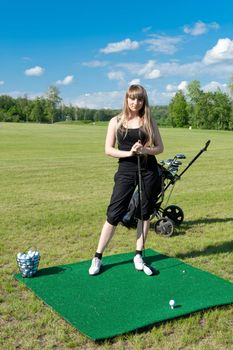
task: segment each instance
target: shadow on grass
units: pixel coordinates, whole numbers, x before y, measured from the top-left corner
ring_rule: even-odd
[[[147,264],[151,264],[155,262],[157,262],[161,260],[169,258],[168,256],[161,254],[156,254],[158,255],[150,256],[145,257],[145,261]],[[120,262],[112,263],[104,265],[103,265],[101,273],[106,271],[114,267],[115,266],[127,264],[131,263],[134,261],[131,259],[127,260],[125,260]]]
[[[51,267],[47,268],[39,269],[35,276],[35,277],[39,277],[43,276],[52,275],[63,273],[67,270],[67,268],[61,267]]]
[[[193,226],[202,224],[206,224],[221,223],[233,222],[233,217],[228,217],[230,218],[202,218],[195,220],[183,221],[185,222],[181,224],[184,225],[185,225],[187,229],[188,229]]]
[[[175,228],[174,232],[172,236],[185,235],[187,231],[197,225],[206,225],[220,223],[224,223],[233,222],[233,217],[228,217],[230,218],[202,218],[194,220],[190,220],[186,221],[186,220],[179,226],[175,226]],[[150,223],[150,229],[153,230],[154,230],[154,226],[156,222],[157,221],[152,221],[154,222]]]
[[[185,258],[193,258],[201,256],[206,256],[215,254],[228,253],[232,253],[233,249],[233,240],[225,242],[224,242],[219,245],[210,245],[206,247],[202,250],[195,250],[185,253],[179,253],[174,257],[182,259]]]

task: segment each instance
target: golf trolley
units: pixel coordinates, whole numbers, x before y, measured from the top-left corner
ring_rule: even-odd
[[[182,160],[187,158],[184,154],[177,154],[171,159],[163,160],[158,164],[160,177],[161,181],[161,190],[154,202],[154,210],[150,218],[151,222],[154,218],[158,218],[154,225],[154,229],[156,233],[169,237],[174,233],[175,227],[180,225],[183,222],[184,216],[183,210],[179,206],[175,205],[167,205],[173,190],[176,183],[188,169],[200,156],[205,150],[206,152],[211,140],[208,140],[205,145],[190,162],[180,174],[178,174],[179,168],[182,164]],[[129,205],[128,210],[122,220],[123,225],[129,228],[136,228],[138,219],[135,216],[135,214],[139,205],[139,192],[140,191],[136,190],[133,195]],[[164,200],[165,193],[170,187],[171,189],[167,199],[165,208],[161,207]]]

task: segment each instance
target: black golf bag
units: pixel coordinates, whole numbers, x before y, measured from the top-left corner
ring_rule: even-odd
[[[158,165],[161,184],[161,189],[156,198],[154,198],[154,203],[153,212],[150,218],[151,222],[156,216],[157,220],[154,224],[155,233],[164,235],[168,237],[174,233],[175,227],[179,225],[183,222],[184,216],[183,210],[179,206],[173,205],[167,205],[173,190],[176,183],[181,177],[205,150],[206,152],[211,140],[208,140],[205,145],[191,161],[180,174],[178,174],[179,166],[182,164],[181,159],[185,159],[187,157],[183,154],[176,154],[174,158],[161,161]],[[127,211],[122,220],[122,224],[128,228],[133,228],[137,227],[137,220],[136,213],[138,212],[139,202],[139,194],[137,189],[134,193],[132,197]],[[164,200],[165,194],[169,187],[171,187],[170,193],[166,202],[166,207],[162,209],[162,204]]]

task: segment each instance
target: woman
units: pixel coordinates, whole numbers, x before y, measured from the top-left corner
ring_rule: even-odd
[[[105,249],[115,232],[117,225],[122,219],[125,214],[134,191],[138,183],[138,167],[137,160],[138,154],[140,154],[142,179],[143,188],[142,195],[142,202],[143,218],[137,217],[143,220],[144,224],[143,231],[144,237],[139,229],[137,230],[136,245],[136,253],[134,259],[134,265],[137,270],[143,270],[144,262],[142,258],[142,251],[144,247],[144,243],[149,229],[149,218],[153,211],[153,201],[160,190],[160,183],[155,155],[163,152],[163,143],[156,123],[151,119],[147,94],[145,89],[139,85],[131,85],[126,93],[125,97],[123,110],[120,115],[114,117],[110,120],[107,133],[105,145],[105,154],[119,159],[119,165],[118,170],[114,177],[115,183],[110,203],[107,210],[107,219],[103,226],[96,252],[89,270],[89,275],[95,275],[100,272],[102,265],[102,255]],[[115,148],[116,142],[118,143],[118,148]]]

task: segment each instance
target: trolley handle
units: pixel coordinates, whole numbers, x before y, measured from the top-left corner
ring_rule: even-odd
[[[207,149],[211,141],[212,140],[208,140],[205,145],[203,149],[201,150],[202,152],[207,151]]]
[[[188,169],[200,156],[204,151],[207,151],[207,149],[211,141],[209,140],[208,140],[205,145],[198,153],[191,161],[187,166],[181,173],[180,175],[179,173],[179,177],[181,177]]]

